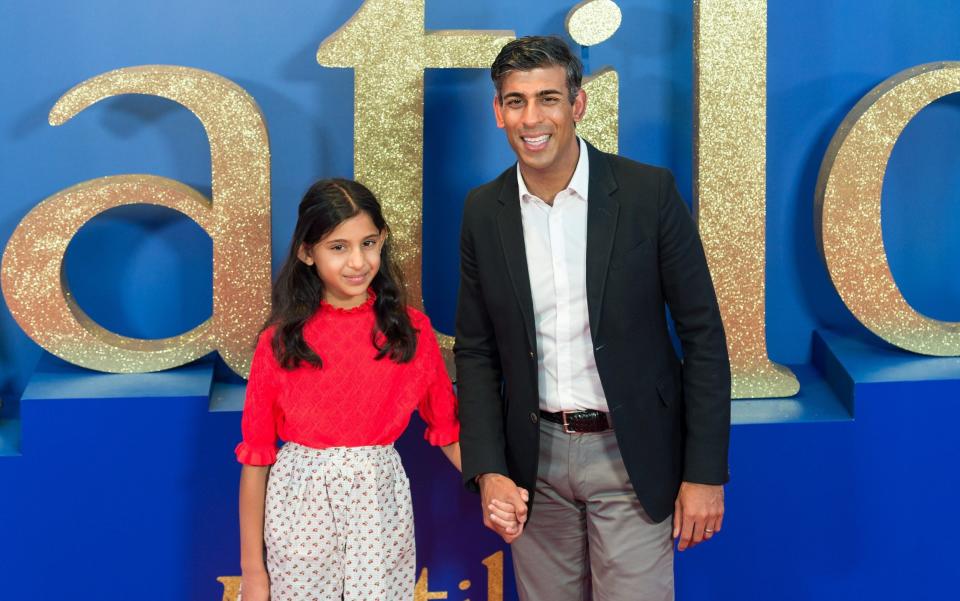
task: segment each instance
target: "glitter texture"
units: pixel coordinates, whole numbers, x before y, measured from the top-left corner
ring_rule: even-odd
[[[834,286],[848,308],[859,321],[879,337],[901,348],[925,355],[944,356],[960,356],[960,322],[939,321],[920,314],[907,303],[894,280],[883,243],[881,219],[881,196],[884,177],[891,153],[904,128],[920,110],[940,98],[960,91],[960,62],[941,62],[921,65],[901,72],[883,82],[860,100],[845,118],[828,147],[818,178],[815,215],[819,246]]]
[[[792,396],[799,391],[799,383],[790,370],[769,360],[767,353],[765,335],[765,304],[766,62],[766,0],[696,0],[694,4],[695,116],[695,162],[694,193],[699,228],[720,306],[730,354],[733,398],[759,398]]]
[[[222,601],[235,601],[239,598],[240,588],[242,577],[236,576],[222,576],[217,578],[217,581],[221,583],[224,589]]]
[[[411,305],[422,306],[422,233],[424,69],[429,68],[489,68],[502,46],[516,37],[512,31],[425,30],[425,0],[367,0],[351,19],[319,45],[317,60],[322,66],[351,68],[355,70],[354,153],[355,177],[369,187],[381,201],[390,225],[396,260],[405,277]],[[590,109],[579,127],[580,132],[596,146],[610,152],[617,151],[618,101],[618,81],[616,72],[606,69],[587,79],[584,87],[590,100]],[[450,374],[454,375],[452,349],[454,337],[436,332]]]
[[[115,70],[85,81],[67,92],[54,106],[49,117],[51,125],[60,125],[103,98],[125,94],[146,94],[170,99],[190,109],[203,124],[210,144],[212,171],[212,202],[194,189],[171,179],[148,175],[122,175],[89,180],[61,191],[37,204],[16,228],[6,248],[2,263],[2,287],[9,309],[23,330],[43,348],[71,363],[99,371],[123,373],[156,371],[183,365],[216,349],[234,372],[247,377],[256,335],[268,315],[270,304],[270,154],[266,126],[257,104],[241,87],[213,73],[177,66],[142,66]],[[164,339],[141,339],[122,336],[103,328],[84,313],[70,293],[63,271],[64,254],[75,233],[88,221],[105,210],[129,204],[153,204],[176,210],[193,219],[213,241],[213,314],[208,320],[184,334]]]
[[[619,102],[619,81],[617,72],[607,66],[594,74],[584,78],[583,87],[587,96],[587,110],[583,118],[577,125],[577,133],[602,151],[614,154],[618,151]]]
[[[422,307],[422,224],[424,73],[425,68],[489,68],[502,46],[515,37],[513,31],[425,30],[425,0],[367,0],[345,24],[325,40],[318,49],[317,60],[322,66],[352,68],[355,72],[354,137],[354,176],[373,191],[382,204],[387,221],[391,224],[392,243],[398,265],[404,274],[411,305]],[[438,332],[437,336],[449,371],[453,375],[452,337]]]
[[[584,0],[573,7],[569,12],[565,21],[566,30],[577,43],[583,46],[589,46],[596,45],[610,38],[620,26],[622,17],[619,6],[611,0]]]

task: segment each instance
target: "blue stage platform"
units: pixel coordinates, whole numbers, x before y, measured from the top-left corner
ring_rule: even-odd
[[[960,492],[960,476],[952,464],[960,455],[957,425],[960,421],[960,359],[920,357],[894,348],[864,333],[854,336],[819,331],[814,335],[813,356],[818,373],[851,412],[848,419],[813,421],[805,419],[733,427],[731,445],[732,480],[727,488],[727,511],[723,533],[708,545],[678,557],[678,599],[758,601],[897,600],[942,600],[956,598],[953,575],[957,556],[951,533],[951,509]]]
[[[813,342],[814,365],[795,366],[805,387],[795,399],[734,401],[730,484],[723,532],[709,544],[678,555],[678,599],[715,600],[947,599],[954,559],[949,508],[960,493],[960,478],[950,464],[960,453],[956,424],[960,422],[960,359],[921,358],[867,337],[818,332]],[[10,417],[16,408],[8,405],[0,426],[0,479],[6,486],[0,502],[4,523],[0,562],[4,573],[0,599],[22,600],[60,599],[70,590],[85,599],[219,600],[223,590],[215,578],[238,574],[236,507],[237,466],[231,452],[238,437],[242,383],[215,381],[213,361],[203,361],[168,372],[136,375],[98,375],[45,356],[20,401],[19,420]],[[475,497],[463,491],[442,455],[421,442],[422,424],[416,422],[398,444],[413,483],[418,531],[449,534],[420,537],[418,553],[432,592],[448,591],[451,599],[483,599],[490,558],[505,546],[482,528]],[[506,554],[505,600],[515,598]],[[51,578],[43,582],[17,576],[40,571]]]

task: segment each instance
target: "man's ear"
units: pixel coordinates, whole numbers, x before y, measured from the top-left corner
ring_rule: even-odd
[[[584,90],[581,87],[578,91],[573,103],[573,118],[576,123],[580,122],[583,118],[585,114],[587,106],[587,96]]]
[[[503,119],[502,110],[502,103],[500,99],[499,94],[495,94],[493,100],[493,106],[497,127],[501,129],[505,128],[505,124]]]
[[[306,246],[302,243],[298,248],[297,252],[297,256],[299,260],[309,266],[312,266],[314,263],[313,259],[308,254]]]

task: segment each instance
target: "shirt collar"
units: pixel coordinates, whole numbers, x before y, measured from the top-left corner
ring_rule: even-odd
[[[589,179],[589,162],[587,146],[585,142],[582,138],[578,138],[580,151],[577,165],[570,181],[566,189],[573,192],[582,199],[586,201],[588,197]],[[519,196],[521,200],[528,200],[535,197],[528,189],[523,179],[518,161],[516,170],[519,192]]]
[[[377,297],[372,287],[367,289],[367,297],[365,301],[359,305],[349,308],[342,308],[330,304],[325,300],[321,298],[320,305],[321,309],[328,313],[339,315],[343,315],[363,313],[369,313],[372,309],[374,303]]]

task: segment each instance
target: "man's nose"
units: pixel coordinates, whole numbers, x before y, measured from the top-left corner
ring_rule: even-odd
[[[524,125],[536,125],[542,121],[542,112],[537,102],[530,102],[524,108],[522,116]]]

